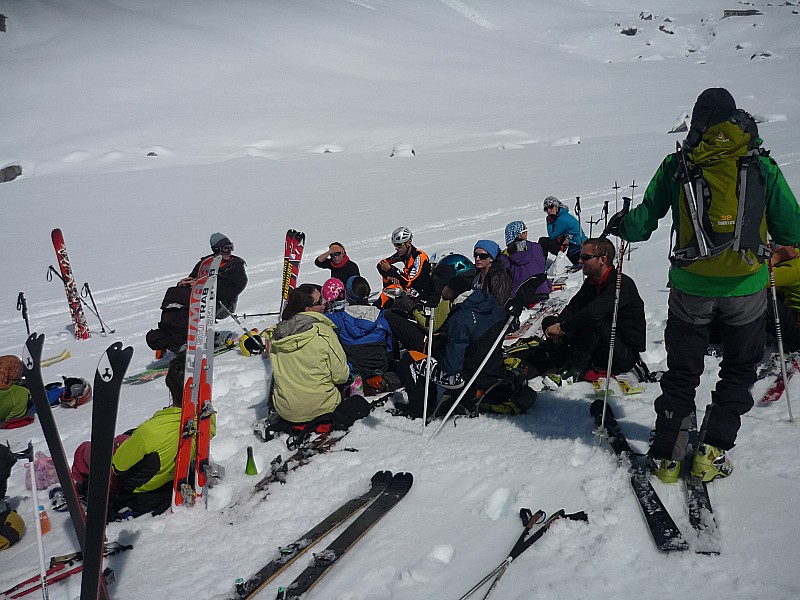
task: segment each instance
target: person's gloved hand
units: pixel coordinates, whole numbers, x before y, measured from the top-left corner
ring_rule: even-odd
[[[265,344],[263,338],[257,334],[253,334],[251,335],[247,335],[243,343],[246,350],[252,355],[256,355],[261,354],[265,352]]]
[[[394,300],[392,306],[393,309],[405,314],[410,315],[416,307],[416,303],[414,299],[410,297],[408,293],[403,290]]]
[[[622,221],[629,211],[631,199],[626,197],[627,198],[623,198],[623,208],[609,218],[608,223],[601,236],[604,237],[611,235],[619,237],[619,229]]]
[[[525,307],[522,301],[516,297],[512,297],[507,300],[504,307],[505,310],[509,316],[514,316],[517,320],[521,316],[522,312]]]

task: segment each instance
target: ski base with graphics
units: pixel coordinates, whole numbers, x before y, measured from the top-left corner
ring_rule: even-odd
[[[75,336],[78,340],[90,338],[89,328],[86,320],[78,290],[75,282],[63,234],[60,228],[52,229],[51,236],[60,269],[73,324]]]

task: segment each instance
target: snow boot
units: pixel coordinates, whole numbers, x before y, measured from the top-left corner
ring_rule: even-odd
[[[732,461],[727,456],[725,451],[717,447],[706,444],[702,444],[696,453],[693,462],[692,475],[696,477],[701,478],[703,482],[709,482],[718,477],[726,477],[731,474],[733,467]]]

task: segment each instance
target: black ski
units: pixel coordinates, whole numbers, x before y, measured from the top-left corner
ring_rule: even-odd
[[[99,362],[94,380],[90,468],[87,499],[89,509],[86,525],[85,543],[83,548],[84,560],[81,588],[81,599],[95,600],[98,596],[103,578],[103,556],[108,506],[110,476],[120,391],[123,379],[133,354],[133,347],[123,348],[122,342],[116,342],[109,346]]]
[[[607,405],[604,426],[608,434],[610,444],[618,458],[621,465],[629,468],[631,475],[631,484],[655,543],[658,549],[665,552],[683,550],[688,549],[688,544],[653,487],[649,475],[646,465],[640,460],[636,460],[627,441],[616,420],[610,405]],[[604,401],[600,399],[593,402],[590,408],[590,412],[597,426],[601,425]]]
[[[691,472],[695,450],[699,447],[699,437],[696,420],[696,413],[692,413],[692,428],[689,433],[689,441],[683,467],[687,498],[687,507],[690,523],[694,531],[696,540],[694,545],[696,553],[716,555],[720,553],[720,543],[717,525],[710,500],[706,483],[701,478],[693,476]]]
[[[237,592],[238,598],[253,598],[276,577],[309,549],[374,499],[384,491],[392,478],[392,473],[388,471],[379,471],[371,478],[371,489],[361,495],[346,502],[291,544],[281,548],[279,556],[268,563],[246,582],[237,584]]]
[[[86,518],[71,475],[70,466],[58,430],[46,392],[41,372],[41,359],[45,336],[34,333],[28,337],[22,356],[23,366],[26,382],[36,409],[40,424],[48,446],[67,504],[71,519],[81,551],[85,551]],[[100,600],[108,600],[108,595],[103,581],[100,591]]]
[[[314,562],[301,573],[286,589],[285,598],[289,600],[296,600],[309,591],[323,578],[339,559],[406,495],[413,483],[413,477],[411,473],[397,473],[392,477],[387,486],[367,508],[364,512],[351,523],[326,549],[319,553],[314,555]]]

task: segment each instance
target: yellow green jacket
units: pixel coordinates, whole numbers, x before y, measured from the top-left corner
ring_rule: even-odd
[[[785,304],[795,312],[800,312],[800,258],[794,259],[777,264],[773,268],[774,277],[778,295]]]
[[[333,322],[324,315],[311,311],[306,311],[279,323],[264,334],[270,340],[269,353],[274,378],[273,405],[280,416],[286,420],[295,423],[305,423],[321,415],[331,412],[340,404],[342,397],[337,387],[348,380],[350,373],[345,353],[336,334]]]
[[[181,408],[172,406],[160,410],[136,428],[131,436],[122,443],[114,454],[112,462],[113,470],[119,482],[127,491],[136,493],[152,491],[174,480],[175,462],[178,450],[181,415]],[[216,431],[216,415],[212,415],[211,435],[214,436]]]
[[[0,390],[0,423],[16,418],[24,416],[28,408],[30,397],[30,393],[27,388],[13,383],[7,390]]]

